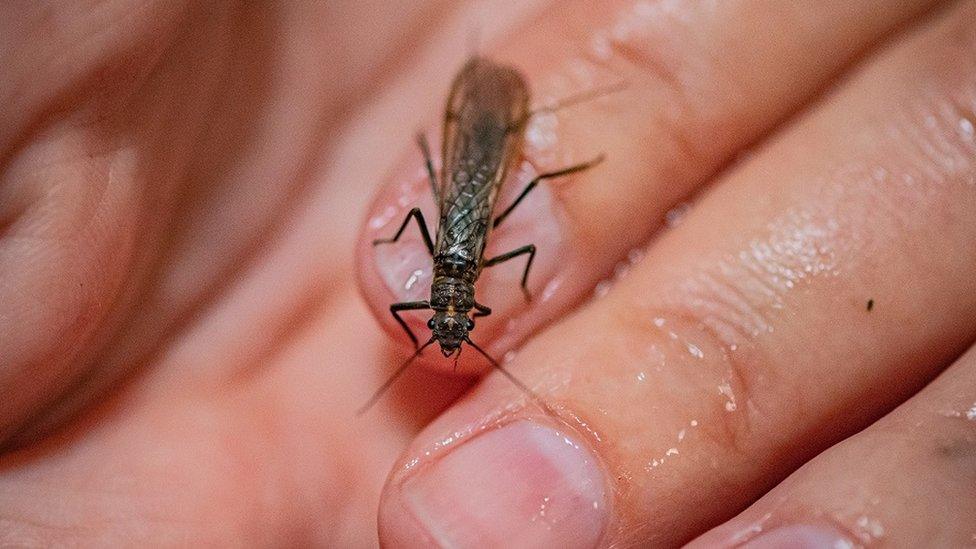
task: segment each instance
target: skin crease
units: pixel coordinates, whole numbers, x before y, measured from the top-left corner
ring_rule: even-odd
[[[405,460],[446,433],[513,415],[539,417],[531,408],[504,409],[521,395],[496,375],[458,403],[471,381],[416,367],[371,412],[357,421],[352,413],[405,357],[401,341],[389,338],[386,307],[395,297],[371,266],[369,220],[396,184],[421,167],[411,138],[418,127],[436,127],[444,96],[474,24],[492,55],[522,67],[540,97],[562,97],[580,82],[566,83],[565,51],[634,8],[630,2],[553,18],[542,2],[481,8],[445,2],[246,6],[116,1],[71,4],[22,3],[0,25],[0,160],[0,441],[0,543],[18,545],[375,545],[380,492]],[[811,413],[801,432],[776,448],[751,446],[748,435],[734,440],[765,458],[745,454],[720,476],[740,497],[710,498],[725,505],[668,511],[670,537],[659,532],[660,510],[697,481],[691,466],[666,481],[640,474],[615,488],[613,535],[624,543],[678,544],[735,515],[839,436],[866,426],[920,389],[971,344],[965,284],[954,274],[968,269],[973,257],[958,252],[973,205],[964,152],[972,68],[955,62],[960,78],[937,61],[974,51],[963,24],[907,44],[899,33],[924,25],[936,2],[886,2],[884,12],[843,2],[777,9],[745,1],[695,9],[689,3],[663,2],[669,23],[632,38],[646,50],[618,46],[604,68],[632,82],[627,91],[558,115],[558,144],[529,158],[545,170],[608,153],[606,165],[538,193],[573,233],[560,241],[562,266],[540,255],[539,286],[554,277],[564,281],[552,298],[522,312],[514,274],[502,272],[479,289],[497,313],[474,332],[496,356],[524,342],[511,368],[532,385],[548,383],[566,414],[560,427],[578,435],[617,472],[628,468],[632,450],[656,449],[694,414],[723,419],[728,393],[702,399],[696,381],[712,389],[712,378],[682,378],[679,359],[664,365],[654,411],[619,408],[608,421],[595,412],[639,390],[616,381],[627,375],[628,288],[651,287],[639,313],[651,319],[659,296],[699,265],[722,265],[697,252],[716,241],[759,254],[759,266],[783,266],[779,252],[830,268],[829,251],[846,258],[845,241],[878,247],[904,236],[899,220],[873,227],[842,224],[837,233],[821,233],[833,203],[868,209],[856,185],[815,197],[767,183],[790,173],[807,173],[863,142],[829,139],[852,119],[869,128],[877,118],[906,116],[899,130],[944,135],[954,149],[926,148],[911,158],[954,159],[942,172],[955,195],[934,184],[898,196],[930,214],[916,237],[939,261],[912,254],[894,269],[851,278],[825,276],[826,286],[793,292],[782,315],[757,318],[780,331],[830,334],[837,315],[816,305],[824,294],[851,300],[860,315],[869,296],[880,326],[851,346],[861,333],[823,338],[823,346],[792,357],[792,340],[783,339],[766,375],[785,379],[788,364],[846,364],[865,354],[887,357],[884,325],[912,326],[891,362],[864,363],[864,379],[818,373],[825,391],[809,398],[840,415],[871,381],[891,386],[835,432],[830,413]],[[885,103],[855,86],[819,123],[799,116],[828,87],[872,60],[877,48],[896,43],[923,67],[934,89],[902,88],[904,72],[876,70],[892,90],[920,100]],[[575,308],[632,248],[648,245],[667,211],[711,182],[719,187],[641,263],[665,267],[633,273],[604,300],[534,338],[535,334]],[[737,342],[741,332],[681,325],[678,332],[708,357]],[[715,182],[712,177],[738,153],[757,142],[775,152],[775,169],[762,162]],[[609,221],[619,196],[634,196],[645,212],[625,241]],[[728,433],[714,421],[702,426],[699,458],[721,455]],[[885,283],[929,276],[932,307],[920,314],[905,297],[916,285]],[[766,412],[760,373],[728,388],[743,406],[749,393]],[[527,209],[492,245],[519,244],[534,219]],[[971,376],[946,377],[954,411],[965,411]],[[828,137],[813,143],[771,132],[791,122]],[[848,472],[837,464],[802,478],[815,488]],[[885,159],[911,154],[882,148],[866,152],[892,172],[905,171]],[[772,46],[737,47],[754,26]],[[940,13],[946,20],[972,21],[972,9],[954,7]],[[804,510],[830,507],[827,497],[808,507],[798,504],[782,516],[805,518]],[[911,467],[953,471],[927,453]],[[881,505],[870,519],[896,522],[900,511]],[[762,199],[729,213],[738,192]],[[936,128],[902,105],[935,111]],[[931,107],[954,93],[952,116]],[[694,362],[688,347],[663,354]],[[570,350],[558,330],[582,336]],[[836,178],[870,185],[857,171]],[[658,120],[652,114],[677,103],[677,110]],[[709,69],[717,58],[731,63],[723,72]],[[761,181],[741,192],[733,181]],[[386,499],[397,487],[397,472],[386,487]],[[800,194],[808,210],[789,209]],[[658,426],[635,435],[633,424]]]

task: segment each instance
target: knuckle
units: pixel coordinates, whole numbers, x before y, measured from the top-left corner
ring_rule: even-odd
[[[793,282],[782,273],[801,272],[802,266],[777,264],[757,265],[754,258],[747,254],[734,262],[723,264],[714,271],[701,271],[683,280],[668,300],[668,308],[699,329],[705,338],[720,351],[716,367],[724,376],[725,384],[717,389],[727,399],[722,408],[723,430],[714,433],[718,445],[754,462],[755,456],[745,455],[757,447],[773,449],[790,445],[790,432],[781,428],[784,418],[802,416],[810,408],[800,378],[790,375],[786,365],[778,357],[776,341],[784,336],[770,337],[781,323],[778,311]]]
[[[900,115],[894,118],[893,134],[905,136],[901,146],[905,148],[895,158],[904,158],[906,172],[915,172],[921,175],[925,193],[912,197],[924,200],[928,195],[937,198],[948,190],[956,191],[945,182],[962,178],[971,188],[976,167],[976,78],[976,28],[971,24],[976,17],[976,4],[968,2],[958,6],[930,42],[919,44],[912,64],[904,70],[917,76],[911,94],[900,102]]]
[[[675,165],[716,165],[715,103],[733,97],[739,97],[754,91],[755,81],[730,68],[727,52],[717,52],[696,36],[701,29],[689,26],[687,18],[672,10],[662,9],[655,12],[652,18],[638,16],[639,28],[626,23],[595,35],[589,58],[596,64],[637,83],[642,93],[634,102],[626,105],[627,117],[638,111],[650,119],[656,146],[666,148]],[[708,132],[709,139],[703,139],[703,129]]]
[[[625,73],[637,73],[649,88],[653,91],[652,95],[660,98],[656,103],[656,108],[647,113],[652,117],[654,129],[663,137],[662,142],[668,144],[673,155],[678,157],[681,162],[700,163],[709,157],[704,145],[690,134],[688,121],[694,118],[698,110],[694,102],[689,97],[687,84],[681,75],[682,69],[679,60],[665,57],[655,48],[625,40],[610,40],[609,45],[614,59],[631,69]]]
[[[695,294],[686,289],[684,296],[654,307],[632,306],[639,309],[622,307],[617,322],[628,332],[626,340],[648,343],[659,348],[669,376],[677,376],[678,393],[694,395],[692,405],[704,410],[704,417],[699,418],[703,435],[721,452],[731,459],[750,460],[751,449],[761,443],[757,437],[762,437],[764,446],[773,432],[764,403],[770,398],[766,387],[779,386],[779,377],[764,349],[752,335],[767,321],[750,304],[748,298],[728,284],[710,278]]]

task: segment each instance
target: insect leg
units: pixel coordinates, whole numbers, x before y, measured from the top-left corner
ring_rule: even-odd
[[[522,122],[523,124],[533,117],[539,114],[556,112],[562,109],[618,92],[627,88],[629,84],[625,81],[621,81],[610,85],[585,91],[571,96],[566,97],[549,105],[539,107],[530,111]]]
[[[499,215],[493,220],[493,227],[497,227],[514,209],[537,185],[541,181],[571,174],[586,170],[598,164],[604,160],[603,154],[590,161],[562,169],[552,172],[541,174],[528,183],[526,186],[511,204]]]
[[[491,314],[492,310],[488,307],[479,303],[475,302],[474,307],[477,311],[472,315],[474,319],[475,318],[487,316]]]
[[[417,138],[417,142],[423,156],[433,196],[436,203],[440,204],[440,198],[437,183],[437,179],[433,165],[429,144],[425,134],[423,133],[418,133]]]
[[[521,255],[528,254],[529,256],[523,274],[521,282],[521,287],[527,301],[531,301],[531,296],[527,287],[527,279],[536,251],[535,245],[531,244],[516,249],[487,260],[484,264],[486,268],[503,262]]]
[[[422,310],[431,308],[428,301],[416,301],[414,302],[407,302],[395,303],[390,306],[390,311],[394,318],[407,334],[412,342],[416,350],[418,347],[418,340],[409,327],[406,322],[400,315],[400,311],[413,310]]]
[[[420,230],[421,235],[430,254],[433,255],[434,245],[426,224],[423,214],[419,207],[415,207],[409,212],[393,238],[385,239],[377,239],[373,241],[373,246],[381,244],[392,243],[397,242],[411,219],[415,219]]]

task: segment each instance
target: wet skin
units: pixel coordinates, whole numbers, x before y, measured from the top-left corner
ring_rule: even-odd
[[[715,2],[500,4],[481,14],[476,6],[426,2],[233,7],[167,2],[13,6],[0,23],[0,120],[0,439],[0,541],[13,544],[409,546],[413,545],[672,546],[700,538],[708,547],[802,539],[828,546],[882,542],[895,546],[970,544],[976,503],[970,488],[976,395],[974,258],[976,62],[972,2],[879,1],[795,3]],[[538,186],[487,241],[486,258],[533,243],[537,249],[525,305],[518,260],[483,270],[473,296],[493,310],[470,334],[506,367],[553,405],[556,418],[543,413],[498,372],[473,385],[486,363],[466,351],[454,375],[452,360],[430,351],[366,416],[353,413],[410,354],[413,346],[388,311],[390,303],[429,299],[432,261],[420,236],[409,230],[396,246],[376,247],[414,206],[438,220],[416,134],[422,128],[437,143],[446,93],[469,52],[459,45],[477,22],[485,54],[526,74],[534,103],[543,105],[592,86],[624,79],[628,90],[535,120],[497,201],[507,206],[535,175],[607,154],[600,167]],[[403,316],[415,333],[428,333],[429,313]]]

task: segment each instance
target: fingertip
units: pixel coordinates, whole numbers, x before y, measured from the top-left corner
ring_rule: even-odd
[[[407,469],[406,474],[394,474],[384,490],[379,516],[380,539],[383,544],[412,547],[431,546],[459,547],[480,546],[516,546],[593,547],[600,542],[609,521],[608,492],[601,467],[590,449],[572,435],[550,426],[532,421],[517,420],[483,432],[450,447],[446,452],[429,462]]]
[[[432,262],[416,227],[408,226],[396,242],[391,241],[398,227],[413,206],[419,206],[426,219],[433,219],[434,208],[422,169],[415,166],[415,162],[404,162],[399,173],[405,174],[382,187],[372,202],[364,221],[356,247],[356,273],[361,292],[373,314],[392,338],[406,347],[410,346],[410,340],[390,314],[390,305],[394,303],[426,299],[431,278]],[[417,334],[423,326],[411,315],[403,314]]]
[[[499,356],[541,323],[545,311],[560,306],[551,298],[559,285],[554,276],[561,267],[568,264],[562,219],[552,192],[543,185],[529,194],[502,226],[488,234],[485,259],[531,244],[537,249],[528,278],[528,293],[520,288],[526,264],[525,254],[483,269],[475,283],[477,300],[492,309],[492,315],[476,319],[476,330],[470,335],[494,356]],[[382,189],[371,205],[357,245],[357,274],[362,292],[371,310],[385,331],[400,345],[409,346],[409,338],[390,312],[390,304],[427,300],[430,295],[434,260],[425,245],[415,220],[409,220],[398,241],[390,242],[412,208],[419,206],[432,237],[436,235],[438,215],[421,157],[417,155],[404,162],[398,172],[402,174]],[[456,368],[453,360],[443,360],[435,353],[418,358],[417,365],[453,374],[470,375],[483,372],[488,364],[473,353],[462,353]],[[503,183],[496,212],[505,206],[536,175],[530,164],[526,163]],[[430,310],[401,311],[401,316],[419,340],[424,340],[431,335],[426,325]]]
[[[384,488],[378,512],[378,534],[381,547],[392,547],[408,549],[416,548],[418,549],[441,546],[430,534],[412,515],[401,498],[396,496],[394,490]]]

